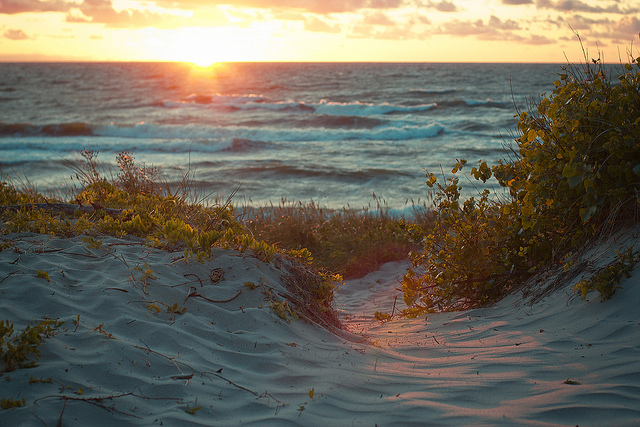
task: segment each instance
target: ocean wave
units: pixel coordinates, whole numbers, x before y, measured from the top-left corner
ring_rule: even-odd
[[[467,106],[471,107],[475,107],[482,106],[480,107],[502,108],[513,108],[513,102],[498,101],[490,100],[466,100],[465,102]]]
[[[417,96],[421,97],[426,96],[447,95],[452,94],[458,91],[454,89],[411,89],[407,92],[409,96]]]
[[[430,110],[438,106],[434,103],[426,104],[422,104],[414,106],[408,106],[396,105],[385,103],[365,103],[356,101],[354,102],[331,102],[323,99],[320,103],[314,104],[315,111],[322,114],[337,115],[360,116],[370,116],[391,114],[398,113],[403,113],[407,114],[421,112]]]
[[[354,116],[372,116],[390,114],[406,114],[424,112],[436,107],[436,103],[423,104],[412,106],[396,105],[388,103],[369,103],[357,101],[349,102],[337,102],[324,99],[317,102],[311,102],[291,100],[272,100],[262,95],[252,94],[247,95],[193,94],[184,99],[175,101],[164,101],[163,105],[168,108],[195,107],[218,108],[228,110],[247,110],[262,109],[283,112],[292,112],[315,113],[327,115]]]
[[[312,127],[334,129],[372,129],[385,123],[386,122],[380,119],[363,116],[342,116],[320,115],[309,117],[305,116],[301,118],[290,118],[289,123],[298,127]]]
[[[40,125],[34,125],[26,123],[17,123],[13,124],[0,122],[0,136],[30,136],[39,135],[56,137],[69,136],[88,136],[93,135],[93,129],[86,123],[76,122],[78,123],[67,123]]]
[[[365,126],[355,126],[356,121],[352,118],[340,123],[333,122],[334,128],[304,126],[300,127],[288,126],[284,127],[220,126],[189,123],[184,125],[160,125],[151,123],[94,125],[83,123],[52,124],[39,126],[27,124],[0,124],[0,137],[92,137],[113,138],[118,145],[129,144],[131,140],[162,140],[162,143],[155,142],[159,147],[172,146],[185,146],[192,142],[208,147],[218,147],[214,150],[227,149],[232,146],[234,140],[244,140],[270,142],[325,141],[364,140],[404,140],[430,138],[438,136],[449,131],[439,123],[420,125],[391,122],[372,127],[374,119],[364,118]]]
[[[397,170],[374,168],[368,168],[360,170],[348,170],[316,165],[304,167],[306,166],[288,164],[277,161],[273,161],[258,165],[235,168],[234,173],[245,176],[252,175],[269,175],[271,179],[276,176],[280,178],[313,178],[325,180],[331,180],[348,182],[353,183],[364,183],[372,180],[389,179],[396,179],[399,175],[411,177],[414,175]]]

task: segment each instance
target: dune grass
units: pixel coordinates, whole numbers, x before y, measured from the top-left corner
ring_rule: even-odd
[[[424,206],[413,205],[411,215],[404,217],[399,217],[391,213],[381,200],[375,199],[377,207],[357,210],[346,208],[338,210],[324,208],[313,202],[306,203],[281,201],[279,205],[248,209],[243,221],[255,238],[288,250],[299,250],[305,248],[313,255],[313,266],[343,275],[346,279],[358,278],[378,269],[380,265],[387,262],[407,259],[409,252],[419,249],[420,237],[430,221],[430,215]]]

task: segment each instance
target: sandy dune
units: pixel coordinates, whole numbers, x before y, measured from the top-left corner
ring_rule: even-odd
[[[45,317],[65,321],[62,332],[44,341],[37,367],[6,372],[0,378],[0,397],[26,401],[26,407],[0,410],[0,425],[107,425],[303,425],[308,426],[479,425],[640,425],[640,268],[609,301],[601,304],[594,294],[588,303],[576,297],[571,282],[534,303],[517,292],[493,307],[463,312],[431,315],[426,319],[398,319],[383,324],[372,320],[375,310],[391,311],[397,294],[396,310],[403,307],[398,280],[409,265],[402,263],[386,264],[380,271],[342,285],[335,301],[346,330],[338,335],[310,323],[278,317],[278,304],[288,292],[283,279],[287,272],[287,263],[264,263],[251,256],[220,250],[206,263],[181,260],[181,253],[154,250],[134,240],[105,238],[100,248],[90,246],[80,237],[64,239],[34,234],[9,235],[16,247],[0,251],[0,319],[10,319],[18,330]],[[585,257],[598,265],[614,258],[616,249],[634,240],[604,243]],[[37,277],[38,270],[49,273],[49,279]]]

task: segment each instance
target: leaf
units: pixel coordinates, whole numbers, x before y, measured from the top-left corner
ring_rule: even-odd
[[[583,223],[588,221],[591,217],[597,210],[598,209],[597,205],[594,205],[587,209],[586,208],[580,209],[579,213]]]
[[[584,178],[584,176],[580,175],[578,176],[573,176],[569,178],[568,179],[568,183],[571,189],[583,182]]]
[[[309,396],[312,400],[314,396],[314,388],[312,388],[308,393]]]

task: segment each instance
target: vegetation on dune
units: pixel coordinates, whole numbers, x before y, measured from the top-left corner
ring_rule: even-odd
[[[86,244],[100,246],[99,235],[109,235],[119,237],[134,236],[142,239],[147,244],[160,249],[183,252],[185,259],[210,260],[214,248],[227,248],[251,254],[262,261],[271,261],[280,256],[297,261],[301,267],[291,269],[289,275],[301,280],[288,280],[287,284],[292,293],[291,307],[302,317],[331,328],[339,325],[332,306],[334,283],[342,279],[323,270],[307,271],[312,257],[306,249],[284,250],[261,240],[256,240],[247,228],[238,219],[230,198],[223,202],[206,207],[203,199],[194,195],[188,175],[179,188],[173,190],[159,183],[156,170],[135,163],[133,157],[125,151],[117,156],[119,174],[109,182],[98,172],[95,152],[86,150],[82,153],[85,161],[74,169],[83,186],[70,203],[61,203],[30,191],[19,191],[7,183],[0,183],[0,215],[3,221],[1,233],[29,232],[62,236],[86,235]],[[0,248],[10,247],[10,242],[4,242]],[[304,269],[306,273],[301,275],[299,269]]]
[[[436,189],[433,227],[425,233],[422,251],[412,253],[413,268],[403,280],[406,314],[412,315],[441,310],[457,310],[491,303],[544,266],[561,265],[572,251],[597,236],[635,218],[638,209],[640,180],[640,68],[639,58],[623,66],[617,81],[611,79],[600,60],[593,60],[581,66],[566,66],[555,83],[556,87],[550,96],[542,95],[535,112],[518,114],[518,128],[522,135],[516,139],[517,147],[511,160],[498,162],[493,168],[482,162],[471,169],[471,177],[484,182],[492,177],[509,192],[506,199],[495,201],[486,190],[476,198],[461,201],[458,173],[465,166],[466,160],[459,160],[452,170],[453,175],[441,183],[433,173],[427,173],[427,185]],[[605,299],[613,294],[617,280],[609,280],[609,276],[619,279],[633,260],[633,255],[607,276],[580,286],[583,296],[590,290],[597,290]]]
[[[380,200],[376,199],[377,209],[360,211],[348,209],[336,210],[325,209],[312,202],[307,204],[282,202],[278,205],[251,210],[244,222],[256,238],[283,248],[295,250],[306,249],[313,255],[313,265],[339,274],[348,279],[359,278],[378,269],[383,263],[407,259],[407,255],[410,251],[419,249],[416,240],[415,230],[417,226],[423,227],[430,222],[430,214],[424,210],[415,208],[411,219],[395,217],[385,208]]]

